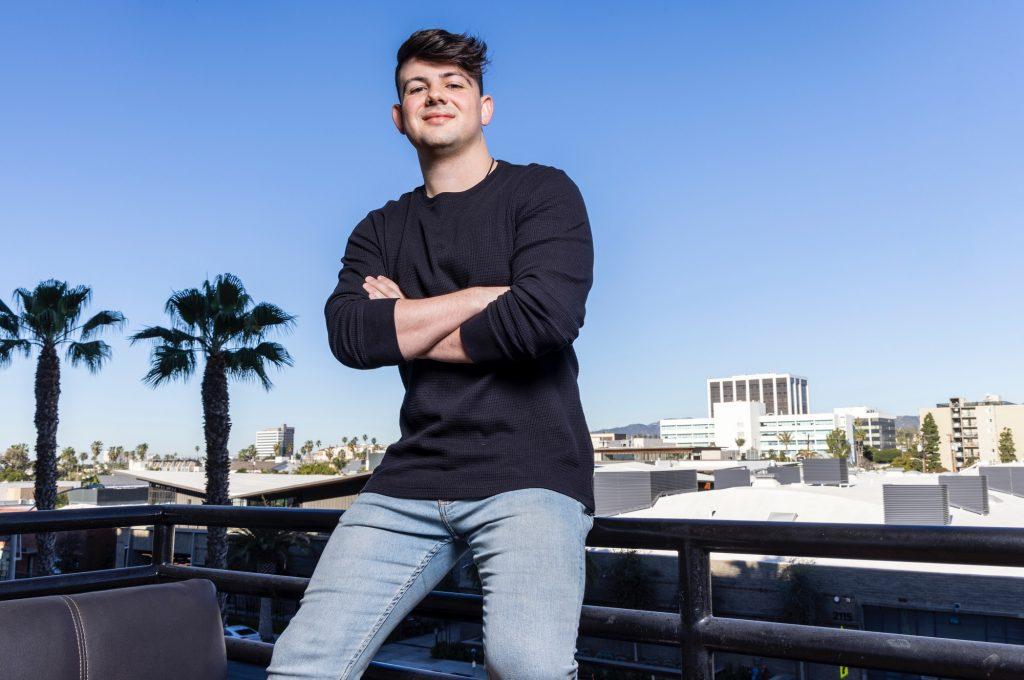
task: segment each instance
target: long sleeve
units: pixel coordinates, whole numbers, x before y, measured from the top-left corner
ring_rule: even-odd
[[[367,275],[386,275],[386,268],[380,245],[383,235],[376,228],[372,211],[356,226],[348,240],[336,288],[326,302],[325,313],[330,349],[339,362],[351,368],[368,369],[398,364],[404,361],[399,349],[394,317],[395,298],[371,300],[362,285]]]
[[[589,221],[582,195],[574,182],[560,169],[546,168],[544,172],[524,181],[520,188],[513,253],[511,263],[512,279],[509,290],[497,298],[480,313],[464,322],[460,328],[463,349],[473,362],[535,358],[568,345],[577,337],[584,322],[586,300],[593,280],[593,244]]]

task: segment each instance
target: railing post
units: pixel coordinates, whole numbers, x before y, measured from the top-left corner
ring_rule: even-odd
[[[684,680],[714,680],[714,656],[699,637],[698,624],[712,614],[710,563],[709,553],[702,547],[686,541],[678,551],[680,598],[681,636],[680,644],[682,665],[682,676]]]
[[[162,515],[154,525],[154,531],[152,539],[153,548],[152,553],[152,561],[153,565],[173,564],[173,553],[175,529],[175,524],[166,523]]]

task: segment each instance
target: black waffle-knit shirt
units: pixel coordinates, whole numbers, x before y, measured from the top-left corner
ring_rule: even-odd
[[[572,344],[583,325],[586,299],[592,284],[593,246],[587,211],[578,187],[562,170],[539,164],[520,165],[498,160],[495,170],[466,191],[427,196],[422,185],[370,213],[358,223],[348,240],[336,288],[325,305],[330,348],[340,363],[358,370],[397,365],[406,391],[400,413],[400,440],[390,445],[363,490],[402,498],[447,500],[485,497],[511,490],[536,487],[552,489],[578,500],[593,514],[593,450],[578,391],[578,362]],[[393,280],[408,299],[433,297],[474,286],[507,286],[511,288],[461,325],[461,342],[472,363],[465,364],[424,359],[404,360],[399,350],[394,319],[395,298],[370,300],[362,285],[367,275],[383,275]]]

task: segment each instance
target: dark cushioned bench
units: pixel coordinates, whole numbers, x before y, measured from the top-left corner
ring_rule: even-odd
[[[0,602],[0,679],[9,680],[225,680],[227,673],[225,639],[214,584],[206,579],[190,579],[185,581],[129,587],[70,595],[43,596]]]

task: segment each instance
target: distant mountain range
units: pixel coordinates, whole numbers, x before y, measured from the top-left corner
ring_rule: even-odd
[[[919,420],[920,420],[918,416],[896,416],[896,429],[911,429],[917,431],[920,427]]]
[[[659,421],[647,424],[636,423],[597,430],[593,430],[594,433],[610,433],[625,434],[631,436],[656,437],[660,436],[660,430]]]
[[[631,436],[658,437],[660,434],[659,421],[648,424],[636,423],[632,424],[601,429],[592,431],[595,433],[610,433],[625,434]],[[897,429],[908,429],[919,430],[919,416],[896,416],[896,425]]]

